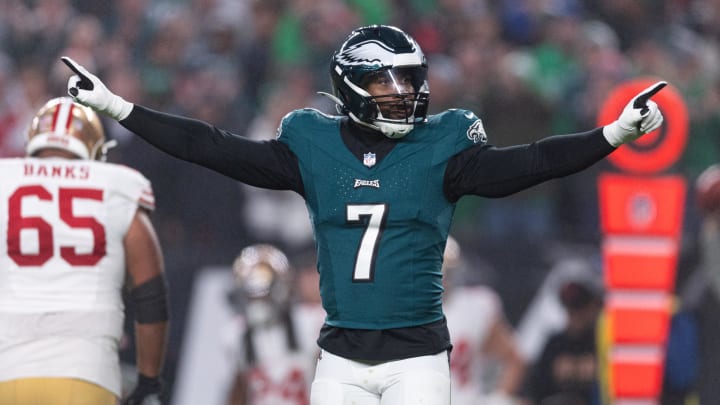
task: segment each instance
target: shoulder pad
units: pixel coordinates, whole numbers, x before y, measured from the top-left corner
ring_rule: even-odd
[[[459,127],[465,129],[467,138],[476,144],[483,144],[487,143],[487,136],[481,119],[472,111],[460,109],[453,109],[448,111],[457,118]]]
[[[463,139],[469,140],[474,144],[483,144],[487,143],[487,136],[481,119],[476,114],[471,111],[462,109],[449,109],[445,111],[430,117],[430,123],[434,122],[441,126],[446,125],[450,127],[455,128],[458,132],[462,132],[464,135]]]
[[[327,114],[313,108],[304,108],[292,111],[284,116],[282,119],[276,135],[276,138],[281,140],[288,137],[292,133],[300,132],[303,133],[311,133],[314,128],[323,127],[342,118],[340,117]]]

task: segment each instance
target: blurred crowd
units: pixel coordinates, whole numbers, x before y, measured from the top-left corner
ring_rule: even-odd
[[[665,79],[683,95],[690,113],[690,138],[682,159],[669,170],[693,179],[706,167],[720,160],[720,0],[381,0],[125,0],[110,2],[87,0],[0,0],[0,157],[24,155],[24,133],[35,111],[50,98],[65,94],[69,71],[60,62],[60,55],[68,55],[102,78],[114,91],[129,101],[209,121],[220,127],[258,139],[272,138],[282,116],[295,108],[312,107],[333,113],[332,104],[315,92],[330,90],[328,71],[330,56],[353,27],[376,23],[397,25],[414,36],[428,56],[431,94],[431,113],[454,107],[471,109],[483,119],[490,143],[500,146],[529,142],[553,133],[570,133],[597,126],[597,110],[613,88],[627,79],[650,76]],[[240,247],[259,241],[276,243],[292,255],[304,251],[312,241],[303,202],[291,193],[259,191],[160,153],[110,120],[105,122],[110,137],[120,143],[108,159],[139,169],[153,182],[158,208],[154,220],[165,252],[174,318],[168,365],[173,366],[182,338],[184,314],[195,271],[207,265],[229,263]],[[612,168],[607,161],[583,172],[501,200],[468,199],[460,203],[453,234],[499,271],[482,275],[500,291],[511,321],[516,321],[550,264],[578,244],[594,245],[599,242],[596,175]],[[688,235],[696,235],[698,213],[688,204],[686,226]],[[511,254],[510,248],[527,253]]]

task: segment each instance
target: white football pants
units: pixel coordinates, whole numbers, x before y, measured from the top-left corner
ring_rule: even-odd
[[[368,364],[342,358],[323,350],[317,364],[316,371],[311,391],[311,405],[450,405],[450,382],[448,352],[442,352],[437,354],[375,364]]]

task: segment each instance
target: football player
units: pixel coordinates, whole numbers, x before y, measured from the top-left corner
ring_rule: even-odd
[[[720,339],[720,329],[717,314],[720,309],[720,164],[716,163],[704,169],[696,180],[694,198],[700,219],[697,237],[698,263],[686,283],[680,301],[684,311],[694,310],[697,326],[699,361],[697,367],[697,376],[695,381],[696,395],[700,404],[713,403],[720,395],[720,385],[718,381],[720,374],[720,353],[715,345]],[[678,344],[678,348],[682,347],[682,358],[687,359],[686,346]],[[679,371],[688,370],[687,361]]]
[[[516,398],[523,380],[526,367],[526,363],[514,338],[512,327],[506,319],[499,296],[491,288],[482,285],[464,286],[463,279],[465,272],[477,269],[469,269],[459,244],[453,237],[449,236],[446,245],[442,268],[445,291],[443,298],[444,311],[453,344],[453,349],[450,356],[452,405],[509,405],[520,403]]]
[[[289,112],[280,123],[276,140],[257,142],[191,118],[158,112],[127,101],[111,92],[98,78],[69,58],[61,58],[74,72],[68,83],[68,93],[78,101],[106,114],[158,148],[178,158],[199,164],[254,187],[294,190],[306,200],[315,235],[322,301],[328,317],[317,341],[322,350],[311,392],[313,405],[352,403],[359,405],[450,404],[450,383],[448,358],[451,342],[442,308],[441,261],[455,206],[461,196],[503,197],[548,180],[578,172],[612,153],[617,147],[659,127],[664,118],[650,97],[666,84],[662,81],[635,96],[613,123],[586,132],[548,137],[528,145],[499,148],[489,144],[481,120],[471,111],[456,109],[428,116],[429,91],[426,58],[415,40],[397,27],[377,25],[354,29],[331,59],[330,75],[339,115],[330,116],[309,108]]]
[[[274,246],[267,244],[256,244],[244,248],[234,262],[233,269],[235,284],[231,297],[239,316],[225,336],[233,346],[230,352],[235,352],[237,368],[235,380],[230,393],[229,404],[248,405],[276,404],[281,405],[307,405],[310,399],[309,390],[318,350],[315,340],[324,320],[324,310],[318,305],[291,302],[291,291],[296,277],[284,253]]]
[[[6,239],[0,248],[0,404],[32,404],[115,405],[122,394],[118,347],[123,330],[124,308],[122,293],[127,278],[135,310],[138,383],[136,389],[123,403],[136,404],[160,390],[159,376],[164,355],[168,317],[162,254],[148,213],[154,209],[154,198],[150,182],[138,172],[126,167],[101,161],[108,146],[99,118],[93,110],[64,97],[50,100],[39,110],[30,127],[26,147],[26,158],[0,159],[0,233]]]

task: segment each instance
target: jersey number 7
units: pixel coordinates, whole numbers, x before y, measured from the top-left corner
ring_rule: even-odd
[[[359,246],[356,256],[353,274],[353,282],[372,282],[374,278],[375,259],[382,232],[386,222],[387,212],[387,204],[360,204],[356,205],[350,204],[346,206],[346,220],[348,224],[355,225],[365,225],[365,229],[362,237]]]

